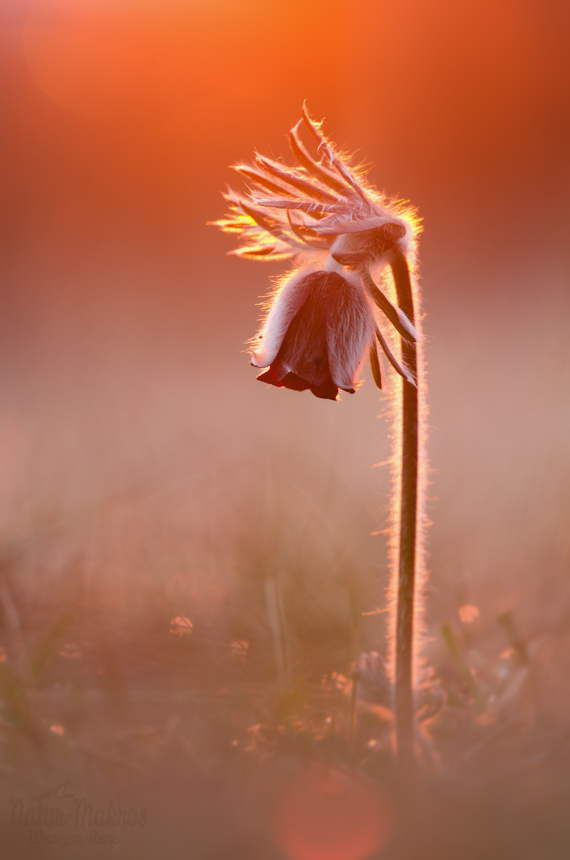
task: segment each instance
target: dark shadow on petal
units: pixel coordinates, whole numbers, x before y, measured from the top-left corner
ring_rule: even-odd
[[[310,386],[312,393],[316,396],[323,399],[338,400],[338,386],[335,385],[329,376],[324,382],[317,386]]]
[[[258,376],[257,380],[282,388],[282,387],[297,391],[304,391],[308,389],[316,396],[323,399],[338,400],[338,388],[329,376],[325,381],[318,385],[312,385],[294,372],[290,372],[283,376],[283,368],[278,364],[271,366],[268,370]],[[350,393],[354,393],[354,389],[345,389]]]
[[[279,387],[284,387],[292,390],[303,391],[309,388],[309,383],[304,380],[296,374],[292,372],[287,373],[283,367],[278,362],[270,367],[267,371],[257,377],[257,380]]]
[[[282,386],[292,390],[301,391],[307,390],[309,387],[309,383],[293,372],[289,372],[279,384]]]
[[[279,351],[277,359],[280,363],[299,378],[307,381],[310,386],[320,387],[330,375],[326,338],[326,296],[328,281],[336,273],[314,272],[305,281],[312,283],[313,287],[305,302],[299,309],[290,324]]]
[[[286,372],[279,362],[276,362],[270,366],[268,370],[258,376],[257,375],[257,380],[281,387],[283,384],[282,380],[286,373]]]

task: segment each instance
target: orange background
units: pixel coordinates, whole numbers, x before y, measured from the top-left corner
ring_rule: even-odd
[[[205,223],[224,215],[220,190],[236,179],[227,166],[259,151],[288,157],[284,134],[298,118],[303,99],[334,141],[373,165],[371,178],[382,188],[412,200],[425,220],[421,249],[431,407],[430,455],[433,468],[431,546],[435,581],[445,583],[464,564],[482,595],[502,571],[501,595],[520,595],[521,571],[528,570],[528,598],[537,589],[536,560],[548,557],[562,576],[570,557],[563,520],[568,507],[568,361],[565,346],[568,315],[568,9],[564,3],[518,0],[374,2],[366,0],[316,2],[96,0],[5,0],[1,8],[2,217],[2,290],[0,298],[1,408],[13,476],[5,482],[4,510],[25,494],[26,481],[80,495],[118,471],[143,468],[151,457],[207,439],[213,463],[228,444],[236,445],[234,487],[239,487],[250,455],[284,463],[327,460],[372,514],[364,533],[382,529],[387,482],[368,466],[387,457],[386,432],[376,418],[379,400],[370,385],[329,412],[305,396],[267,390],[255,383],[242,346],[255,329],[257,302],[280,265],[257,266],[225,255],[232,241]],[[27,463],[47,461],[41,480]]]

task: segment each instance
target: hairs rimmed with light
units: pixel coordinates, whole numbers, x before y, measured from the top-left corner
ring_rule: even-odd
[[[399,248],[408,256],[414,250],[419,224],[415,209],[404,201],[387,198],[366,182],[363,170],[350,167],[346,157],[338,153],[321,131],[321,124],[312,120],[304,105],[302,118],[288,135],[292,150],[299,164],[294,168],[256,153],[253,165],[238,163],[232,167],[248,182],[249,192],[245,194],[231,190],[224,196],[229,204],[228,217],[215,223],[226,232],[239,234],[241,246],[231,253],[253,259],[279,260],[299,256],[314,256],[315,251],[325,256],[336,253],[356,253],[366,257],[370,263],[381,261],[390,242],[377,231],[389,224]],[[300,135],[301,125],[310,133],[317,150],[317,157],[313,156],[302,142]]]
[[[394,420],[393,485],[390,550],[392,573],[390,589],[389,657],[394,685],[398,757],[403,772],[409,773],[415,759],[413,683],[417,678],[423,583],[423,498],[425,487],[425,399],[419,299],[416,274],[416,243],[421,228],[415,209],[405,201],[387,197],[367,183],[363,169],[350,166],[350,158],[338,152],[303,106],[302,117],[288,135],[297,164],[295,168],[256,153],[253,164],[239,163],[233,167],[249,185],[246,193],[230,190],[224,196],[230,207],[227,217],[214,223],[226,232],[236,234],[241,244],[231,253],[253,260],[294,260],[293,269],[278,281],[267,303],[260,330],[249,343],[253,366],[266,369],[257,379],[278,387],[301,391],[309,389],[319,398],[337,400],[339,388],[351,394],[358,388],[357,375],[368,354],[374,380],[380,390],[384,387],[382,353],[402,380],[396,391],[391,384]],[[313,153],[300,138],[302,127],[311,140]]]

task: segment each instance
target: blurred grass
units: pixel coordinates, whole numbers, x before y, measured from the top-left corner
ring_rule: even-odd
[[[121,851],[150,858],[165,847],[175,857],[282,858],[270,832],[271,804],[294,769],[313,762],[375,780],[399,803],[393,763],[391,703],[382,663],[372,658],[353,666],[362,653],[383,652],[384,614],[364,614],[382,605],[386,576],[367,553],[374,519],[344,485],[337,471],[314,461],[256,457],[232,464],[231,451],[212,452],[203,446],[199,462],[168,452],[173,472],[157,468],[91,501],[69,521],[38,530],[4,553],[1,628],[0,808],[2,837],[13,857],[50,856],[61,848],[28,844],[24,830],[10,824],[9,797],[32,798],[68,780],[80,795],[148,810],[148,827],[121,833]],[[481,857],[562,857],[570,844],[565,804],[570,798],[568,635],[564,627],[526,630],[514,611],[502,613],[496,594],[473,606],[468,581],[457,581],[455,610],[426,642],[427,677],[418,693],[420,776],[416,801],[399,809],[402,823],[382,857]],[[96,856],[96,847],[83,845],[73,856]]]

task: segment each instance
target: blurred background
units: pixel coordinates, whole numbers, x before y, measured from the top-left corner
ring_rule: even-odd
[[[522,639],[554,673],[541,737],[558,737],[570,709],[567,672],[570,608],[570,363],[567,346],[569,313],[569,7],[558,0],[481,0],[457,5],[450,0],[267,2],[250,0],[0,0],[1,114],[0,463],[1,657],[11,673],[4,685],[5,796],[68,778],[86,779],[85,748],[104,756],[127,732],[155,731],[123,759],[168,762],[164,738],[192,736],[193,787],[204,785],[212,759],[231,783],[227,749],[260,723],[285,724],[311,686],[337,675],[337,693],[361,651],[384,652],[384,597],[388,573],[385,536],[390,482],[386,464],[390,449],[387,399],[367,380],[356,396],[334,403],[257,384],[243,344],[255,331],[260,303],[281,264],[255,265],[228,255],[233,240],[205,223],[225,214],[221,191],[240,180],[227,166],[259,152],[290,160],[285,134],[299,118],[303,99],[335,143],[371,165],[370,180],[381,189],[413,201],[424,220],[420,251],[429,392],[429,585],[427,591],[428,660],[454,651],[441,626],[461,639],[471,676]],[[156,845],[170,833],[172,856],[242,857],[256,856],[256,836],[242,836],[225,797],[226,843],[215,825],[221,797],[214,789],[198,848],[181,851],[184,811],[172,825],[155,825]],[[43,731],[67,750],[40,766],[33,748]],[[231,687],[234,725],[218,698]],[[287,857],[318,860],[315,856],[279,844]],[[28,848],[7,822],[14,853]],[[163,764],[172,783],[183,779],[173,764]],[[159,819],[157,794],[145,802]]]

